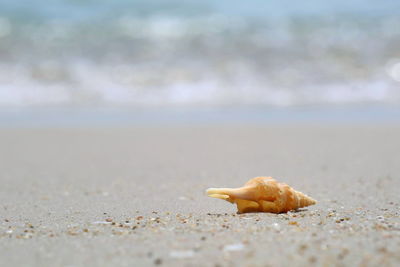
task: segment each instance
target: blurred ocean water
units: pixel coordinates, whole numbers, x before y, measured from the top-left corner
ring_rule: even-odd
[[[316,105],[349,105],[372,104],[395,106],[400,105],[400,1],[387,0],[377,1],[372,0],[308,1],[210,1],[187,1],[69,0],[26,1],[2,0],[0,4],[0,108],[29,107],[167,107],[188,106],[193,107],[250,106],[286,107]]]

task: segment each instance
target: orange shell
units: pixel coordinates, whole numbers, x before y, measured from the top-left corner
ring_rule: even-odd
[[[316,204],[315,200],[300,192],[295,190],[286,184],[278,182],[271,177],[257,177],[248,181],[243,187],[237,188],[209,188],[206,192],[208,196],[225,200],[237,204],[238,213],[255,212],[262,212],[281,213],[299,209],[300,208]]]

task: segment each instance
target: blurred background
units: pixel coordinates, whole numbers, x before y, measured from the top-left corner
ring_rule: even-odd
[[[379,118],[397,118],[400,99],[400,1],[392,0],[285,1],[272,1],[254,0],[249,2],[221,0],[217,1],[171,0],[35,0],[1,0],[0,6],[0,120],[8,122],[18,120],[34,120],[31,114],[51,114],[54,121],[70,113],[84,110],[86,121],[104,118],[128,120],[144,110],[154,119],[159,111],[172,117],[176,110],[192,110],[186,116],[202,117],[203,111],[209,116],[222,109],[240,110],[227,115],[262,118],[267,114],[283,114],[288,117],[294,115],[286,111],[300,108],[334,110],[339,107],[361,110],[357,116],[371,116],[380,112]],[[304,116],[318,116],[319,111],[308,111]],[[241,112],[256,108],[257,112]],[[340,114],[346,118],[347,111]]]

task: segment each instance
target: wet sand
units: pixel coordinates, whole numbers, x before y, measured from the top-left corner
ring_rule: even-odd
[[[0,129],[0,266],[278,266],[399,266],[400,260],[400,127],[387,125],[373,126],[225,126],[117,128],[111,129]],[[207,187],[237,187],[256,176],[271,176],[318,200],[318,204],[299,211],[286,214],[236,214],[235,206],[227,202],[206,197],[204,192]]]

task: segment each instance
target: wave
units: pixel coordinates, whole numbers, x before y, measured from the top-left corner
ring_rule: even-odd
[[[46,6],[42,9],[23,9],[10,1],[4,1],[0,14],[0,106],[41,106],[45,105],[66,106],[72,105],[91,106],[161,106],[198,105],[202,106],[255,105],[280,106],[354,104],[365,103],[400,104],[400,55],[397,50],[400,45],[400,20],[386,0],[373,13],[364,7],[362,12],[350,8],[328,12],[321,7],[307,10],[298,6],[286,14],[276,7],[261,13],[257,8],[239,10],[227,5],[219,7],[195,4],[191,1],[179,8],[172,2],[164,6],[158,2],[152,5],[136,0],[136,9],[128,9],[128,1],[115,1],[118,5],[111,8],[102,2],[71,7],[64,1],[56,1],[59,6]]]

